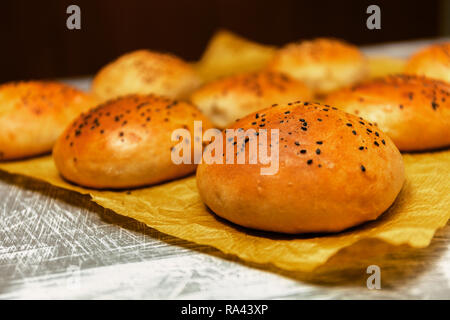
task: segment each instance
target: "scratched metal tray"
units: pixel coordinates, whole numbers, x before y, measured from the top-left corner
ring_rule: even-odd
[[[421,298],[450,299],[450,225],[438,231],[430,247],[418,250],[402,249],[376,258],[375,263],[381,266],[381,290],[369,290],[366,286],[366,265],[356,265],[343,270],[314,274],[282,271],[276,268],[250,265],[236,258],[225,255],[214,248],[198,245],[163,234],[131,219],[118,215],[91,202],[88,197],[56,188],[41,182],[0,172],[0,298],[89,299],[251,299],[340,299],[357,298],[362,299]],[[418,41],[368,47],[363,49],[367,54],[405,57],[430,41]],[[89,88],[90,78],[69,80],[70,83],[85,89]]]

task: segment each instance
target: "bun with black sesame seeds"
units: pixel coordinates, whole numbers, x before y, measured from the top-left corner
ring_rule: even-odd
[[[88,110],[96,104],[95,100],[89,95],[81,91],[61,83],[38,81],[7,83],[0,86],[0,160],[15,160],[49,153],[57,139],[69,123],[82,112]]]
[[[405,71],[406,73],[419,75],[441,80],[450,83],[450,42],[445,43],[435,44],[424,48],[413,55],[409,60],[406,66]]]
[[[196,164],[176,164],[171,161],[171,154],[173,148],[180,141],[172,141],[173,130],[185,128],[193,137],[194,120],[201,120],[204,128],[210,128],[208,121],[193,105],[186,102],[178,101],[152,95],[130,95],[108,101],[76,119],[65,131],[58,140],[53,151],[53,155],[57,169],[65,179],[82,186],[100,189],[120,189],[137,187],[154,184],[184,176],[195,171]]]
[[[270,141],[272,146],[268,152],[273,152],[271,148],[278,147],[279,153],[279,169],[274,175],[261,175],[261,168],[268,166],[261,164],[200,164],[197,170],[197,179],[198,189],[205,204],[219,216],[239,225],[255,229],[293,234],[302,233],[337,232],[377,218],[392,205],[402,187],[405,178],[403,160],[401,154],[389,137],[377,129],[372,123],[326,105],[298,102],[268,108],[237,121],[231,128],[255,129],[279,129],[279,141]],[[250,146],[247,142],[243,147],[247,154]]]
[[[191,100],[218,128],[223,128],[235,121],[237,119],[267,107],[275,103],[280,103],[298,100],[309,100],[312,96],[310,90],[301,82],[290,77],[282,73],[269,71],[245,73],[220,79],[207,84],[194,92],[191,96]]]
[[[98,72],[93,81],[92,88],[93,93],[102,101],[129,94],[154,94],[176,99],[186,98],[191,92],[200,85],[201,81],[192,66],[177,57],[170,54],[159,53],[147,50],[138,50],[124,55],[104,67]]]
[[[340,40],[324,38],[320,38],[309,41],[304,41],[297,43],[291,43],[278,50],[269,64],[268,69],[286,73],[299,80],[303,81],[315,93],[320,96],[345,86],[351,85],[365,78],[368,74],[369,69],[367,60],[357,47]]]
[[[328,96],[325,101],[329,104],[338,107],[347,112],[355,114],[373,122],[390,137],[401,151],[419,151],[440,148],[450,146],[450,84],[441,81],[413,75],[393,75],[376,79],[339,91]]]

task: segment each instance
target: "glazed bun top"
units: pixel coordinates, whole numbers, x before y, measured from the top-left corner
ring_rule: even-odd
[[[282,73],[269,71],[261,71],[241,74],[220,79],[207,84],[194,92],[191,97],[191,101],[207,116],[208,116],[217,127],[223,128],[235,121],[237,119],[267,107],[275,103],[286,103],[290,101],[301,100],[309,100],[312,96],[311,92],[302,82]]]
[[[96,105],[96,101],[93,97],[77,89],[61,83],[44,81],[30,81],[24,82],[7,83],[0,86],[0,160],[7,160],[24,158],[50,152],[56,140],[68,124],[81,113]]]
[[[404,173],[402,157],[395,145],[375,124],[327,105],[296,102],[271,107],[250,115],[236,122],[231,128],[244,130],[255,129],[254,135],[261,136],[261,129],[267,129],[269,139],[271,129],[279,129],[279,141],[270,140],[269,153],[273,153],[274,147],[279,149],[279,169],[271,175],[261,175],[261,168],[268,168],[268,164],[200,164],[197,171],[197,181],[202,199],[216,214],[242,226],[263,230],[289,233],[312,232],[330,232],[339,231],[377,217],[391,205],[401,188],[404,180]],[[251,138],[237,144],[234,156],[244,151],[248,154],[251,143]]]
[[[399,149],[403,151],[416,151],[444,147],[450,144],[450,84],[437,80],[411,75],[393,75],[361,83],[351,88],[347,88],[329,95],[326,100],[327,103],[374,122],[394,141]]]
[[[269,64],[270,69],[286,73],[298,79],[303,81],[315,92],[320,95],[328,93],[341,87],[353,84],[362,79],[368,74],[368,64],[366,58],[357,47],[341,40],[326,38],[319,38],[309,41],[305,41],[289,44],[279,50]]]
[[[412,56],[407,63],[405,71],[406,73],[415,74],[441,80],[450,83],[450,42],[438,44],[427,47],[421,50]]]
[[[59,171],[66,179],[83,186],[102,189],[116,189],[137,187],[161,182],[179,177],[195,171],[195,164],[175,164],[171,158],[172,148],[180,142],[171,140],[174,130],[185,129],[194,137],[194,120],[202,121],[204,129],[210,128],[208,120],[191,104],[153,95],[129,95],[108,101],[81,115],[68,127],[58,140],[53,151],[54,160]]]
[[[105,100],[128,94],[149,94],[151,93],[176,99],[187,97],[190,92],[199,86],[201,82],[194,70],[190,65],[179,58],[169,54],[159,53],[147,50],[138,50],[124,55],[102,68],[95,77],[93,82],[92,89],[95,94],[100,100]]]

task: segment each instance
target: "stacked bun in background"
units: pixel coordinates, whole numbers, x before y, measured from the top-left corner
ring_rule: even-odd
[[[92,88],[93,93],[101,100],[105,100],[128,94],[147,94],[151,93],[175,99],[187,97],[193,89],[197,88],[201,83],[200,78],[195,71],[192,66],[175,56],[146,50],[139,50],[124,55],[104,67],[98,72],[93,81]]]
[[[128,53],[102,68],[94,78],[91,95],[55,82],[27,82],[0,86],[0,160],[7,160],[35,156],[52,151],[56,167],[65,179],[85,187],[103,189],[120,189],[146,186],[182,177],[196,171],[196,164],[174,164],[170,155],[179,141],[172,141],[173,130],[184,128],[192,137],[202,139],[194,131],[194,121],[201,121],[205,130],[214,126],[219,129],[279,129],[279,142],[271,141],[271,148],[279,147],[279,169],[274,175],[260,175],[261,164],[200,164],[197,171],[197,183],[201,198],[210,209],[223,218],[248,228],[287,233],[337,232],[379,217],[395,200],[406,180],[400,151],[420,151],[447,147],[450,143],[450,97],[448,44],[428,47],[412,57],[405,70],[409,75],[395,75],[369,80],[369,61],[356,47],[341,40],[321,38],[287,45],[279,49],[260,45],[220,32],[199,63],[190,64],[172,55],[143,50]],[[251,139],[245,139],[240,149],[248,152]],[[326,102],[321,104],[311,102],[315,97]]]
[[[50,152],[56,140],[70,122],[81,113],[95,106],[96,102],[91,96],[79,90],[66,85],[54,82],[32,81],[2,84],[0,87],[0,160],[9,160],[20,159],[39,155]]]
[[[410,58],[405,68],[406,73],[421,75],[431,78],[438,79],[443,81],[450,82],[450,42],[447,43],[437,44],[426,47],[415,54]]]
[[[289,44],[277,51],[272,59],[269,63],[269,69],[285,73],[303,82],[313,90],[317,95],[324,95],[330,92],[345,86],[353,84],[365,78],[368,74],[368,64],[367,60],[357,47],[336,39],[319,38],[315,40]]]
[[[270,71],[258,71],[260,72],[245,73],[219,79],[209,83],[194,92],[191,96],[191,101],[220,128],[225,128],[237,119],[276,103],[285,103],[298,100],[310,100],[313,96],[307,86],[302,82],[282,73]]]
[[[334,93],[327,97],[326,103],[336,106],[345,111],[362,117],[377,124],[379,128],[388,134],[401,151],[413,151],[428,150],[450,146],[450,84],[434,79],[410,75],[394,75],[369,81]]]

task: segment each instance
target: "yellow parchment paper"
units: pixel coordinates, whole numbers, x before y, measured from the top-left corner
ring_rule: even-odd
[[[286,270],[311,271],[322,265],[339,251],[362,240],[377,239],[393,245],[407,245],[418,248],[428,246],[436,230],[446,224],[450,215],[450,150],[440,152],[404,155],[407,179],[405,185],[393,206],[377,220],[338,234],[330,235],[287,236],[257,232],[235,226],[217,217],[208,210],[201,201],[197,190],[194,176],[151,187],[127,191],[99,191],[81,188],[70,184],[61,179],[50,156],[17,162],[0,163],[0,169],[15,174],[19,174],[42,180],[59,187],[90,195],[93,201],[122,215],[136,219],[155,229],[167,234],[201,244],[212,246],[226,253],[235,255],[247,261],[262,264],[269,263]]]

